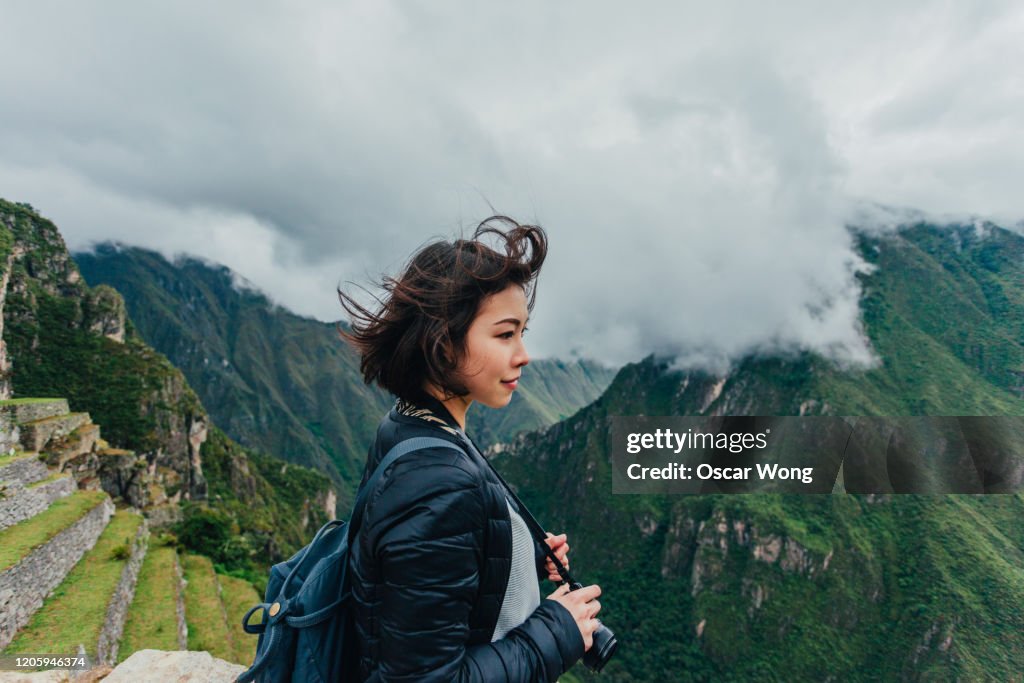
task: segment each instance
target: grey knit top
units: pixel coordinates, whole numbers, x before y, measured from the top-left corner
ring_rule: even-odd
[[[507,501],[510,517],[512,533],[512,557],[508,584],[500,610],[492,641],[500,640],[510,631],[524,622],[540,605],[540,593],[535,562],[534,539],[525,521],[515,510],[511,503]]]

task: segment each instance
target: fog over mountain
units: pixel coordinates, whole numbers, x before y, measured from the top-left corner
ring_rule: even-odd
[[[1012,227],[1024,214],[1017,183],[1024,165],[1019,68],[1024,9],[1013,3],[957,4],[923,1],[908,3],[648,5],[641,11],[607,3],[540,3],[443,9],[428,3],[207,4],[186,2],[167,6],[23,4],[5,9],[0,84],[8,95],[0,112],[0,196],[30,203],[60,224],[72,250],[113,239],[173,254],[186,251],[227,265],[291,310],[327,321],[340,316],[334,290],[339,281],[365,282],[399,268],[414,248],[433,236],[450,236],[495,211],[546,225],[552,241],[529,334],[536,357],[586,356],[617,364],[655,352],[679,354],[681,364],[718,364],[752,350],[812,349],[847,363],[870,364],[873,356],[858,325],[858,271],[865,269],[843,225],[875,204],[916,207],[930,214],[977,214]]]

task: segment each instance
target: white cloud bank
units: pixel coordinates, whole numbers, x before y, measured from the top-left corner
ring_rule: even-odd
[[[1022,8],[1012,3],[846,3],[645,5],[646,10],[590,3],[443,6],[432,3],[178,3],[162,7],[117,2],[89,6],[43,2],[6,8],[0,52],[0,197],[29,202],[56,221],[73,249],[111,238],[173,254],[184,251],[228,265],[281,304],[328,321],[341,315],[333,289],[340,280],[363,282],[395,269],[430,236],[448,236],[490,213],[486,203],[521,220],[538,220],[549,230],[551,244],[529,338],[535,356],[585,355],[619,364],[655,351],[678,353],[683,362],[713,362],[755,349],[812,348],[853,363],[870,358],[857,326],[856,260],[842,226],[854,198],[933,212],[977,212],[1007,223],[1024,215],[1018,183],[1024,169]]]

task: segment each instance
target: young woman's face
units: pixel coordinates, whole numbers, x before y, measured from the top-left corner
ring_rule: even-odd
[[[503,291],[488,297],[481,303],[480,308],[467,333],[465,355],[460,366],[460,377],[469,391],[465,399],[476,401],[493,408],[505,407],[510,401],[523,367],[530,361],[523,342],[523,334],[528,315],[526,295],[523,288],[513,284]]]

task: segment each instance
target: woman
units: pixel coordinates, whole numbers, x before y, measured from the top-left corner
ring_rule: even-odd
[[[361,370],[367,383],[374,382],[399,398],[382,422],[369,452],[363,483],[392,446],[415,436],[435,436],[449,441],[460,449],[428,448],[407,454],[391,465],[367,500],[362,526],[351,550],[350,568],[363,681],[554,681],[591,647],[601,589],[595,585],[571,592],[563,585],[541,601],[537,578],[560,579],[551,560],[547,560],[497,476],[463,439],[467,410],[474,401],[496,409],[507,405],[529,360],[522,338],[535,295],[533,284],[546,255],[547,244],[544,230],[497,216],[482,222],[470,240],[431,243],[414,255],[401,277],[384,279],[385,299],[374,313],[339,291],[341,301],[353,319],[352,332],[342,334],[361,354]],[[548,536],[547,543],[566,565],[568,546],[564,536]],[[495,251],[480,240],[486,236],[497,240],[502,247]]]

